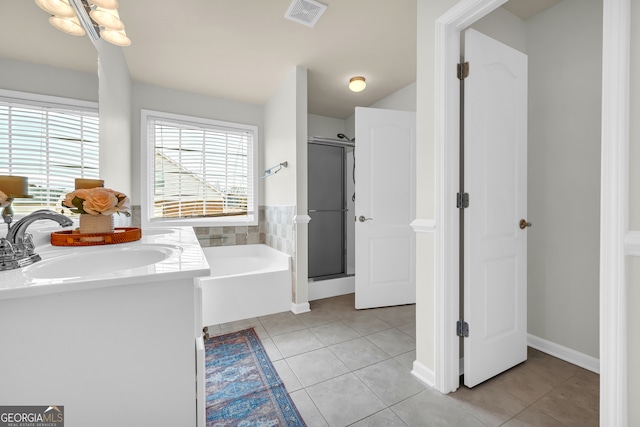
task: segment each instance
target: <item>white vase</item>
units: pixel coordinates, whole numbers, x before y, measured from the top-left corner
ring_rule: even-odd
[[[113,233],[114,229],[113,215],[99,215],[81,214],[79,222],[79,232],[82,234],[109,233]]]

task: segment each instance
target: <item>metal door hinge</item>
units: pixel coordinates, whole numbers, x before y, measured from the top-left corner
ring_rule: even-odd
[[[463,80],[469,76],[469,62],[463,62],[465,63],[457,64],[457,76],[459,80]]]
[[[458,320],[457,323],[456,328],[457,332],[457,336],[462,337],[469,337],[469,327],[468,323],[462,320]]]
[[[467,193],[457,193],[457,208],[468,208],[469,206],[469,194]]]

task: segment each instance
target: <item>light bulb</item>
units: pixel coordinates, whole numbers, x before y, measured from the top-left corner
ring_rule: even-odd
[[[98,7],[95,9],[90,11],[90,15],[93,20],[100,25],[106,28],[106,29],[119,31],[124,29],[124,23],[119,19],[119,15],[117,10],[111,10],[100,7]]]
[[[360,76],[355,76],[350,79],[349,85],[349,89],[354,92],[360,92],[364,90],[366,86],[366,82],[364,77]]]
[[[66,33],[70,35],[79,36],[84,36],[86,33],[79,21],[77,17],[69,18],[65,18],[54,16],[49,17],[49,23],[57,29]]]
[[[125,33],[123,29],[119,31],[107,29],[100,30],[100,37],[104,40],[112,44],[119,46],[125,47],[130,45],[131,41]]]
[[[119,6],[118,0],[90,0],[91,3],[98,7],[114,10],[118,8]]]
[[[35,3],[42,9],[51,15],[54,15],[60,17],[72,17],[76,16],[75,11],[72,6],[71,7],[67,0],[35,0]]]

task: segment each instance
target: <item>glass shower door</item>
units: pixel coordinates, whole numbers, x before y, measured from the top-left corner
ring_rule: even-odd
[[[309,277],[314,279],[329,278],[346,274],[346,255],[345,224],[346,217],[345,186],[345,159],[343,147],[311,143],[308,146],[308,201],[310,221],[309,225],[308,250],[309,254],[308,273]]]

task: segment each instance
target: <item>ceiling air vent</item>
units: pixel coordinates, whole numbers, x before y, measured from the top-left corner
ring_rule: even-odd
[[[284,16],[288,19],[310,27],[313,27],[327,8],[327,5],[318,2],[313,0],[293,0]]]

